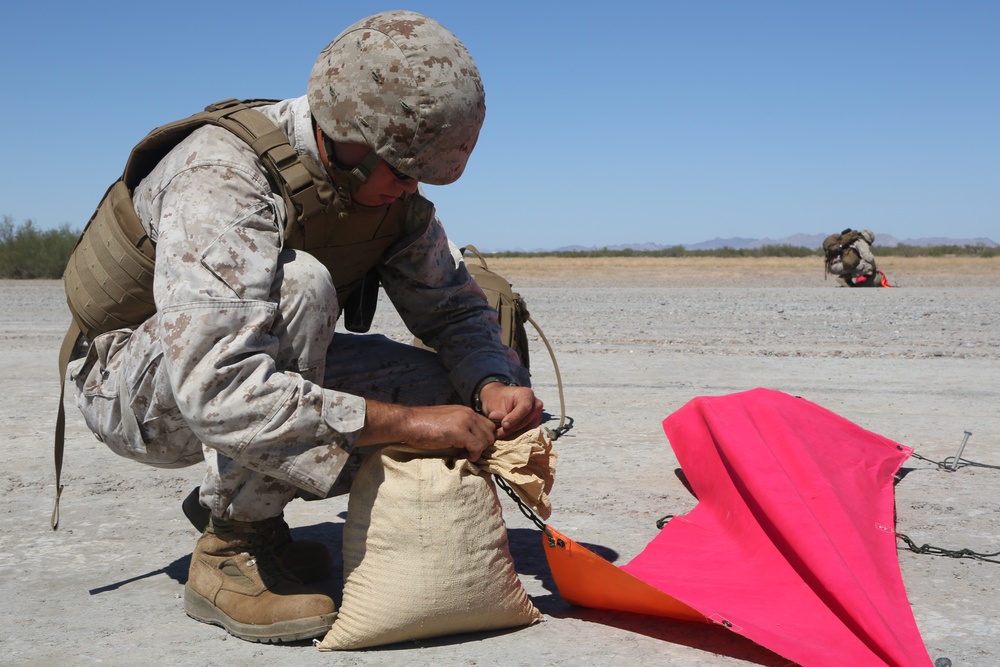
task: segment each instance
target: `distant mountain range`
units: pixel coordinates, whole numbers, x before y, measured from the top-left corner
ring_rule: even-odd
[[[742,237],[718,238],[693,244],[679,244],[663,245],[650,242],[603,246],[587,247],[576,245],[557,248],[556,252],[585,251],[600,250],[606,248],[610,250],[618,250],[653,251],[682,245],[689,250],[712,250],[727,247],[735,249],[751,249],[769,245],[786,245],[816,249],[820,248],[827,234],[796,234],[791,236],[775,239],[766,238],[762,239],[746,238]],[[999,244],[988,238],[961,239],[940,237],[928,237],[912,239],[899,239],[888,234],[876,234],[874,246],[896,246],[901,244],[922,247],[948,245],[997,247]]]

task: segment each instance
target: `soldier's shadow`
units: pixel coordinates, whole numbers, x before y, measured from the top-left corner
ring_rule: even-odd
[[[129,584],[156,576],[165,574],[176,581],[182,584],[186,583],[191,558],[190,554],[175,560],[161,568],[89,590],[89,595],[95,595],[109,592],[117,590]]]

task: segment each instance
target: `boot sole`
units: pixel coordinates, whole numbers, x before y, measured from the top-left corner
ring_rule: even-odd
[[[221,627],[234,636],[248,641],[262,643],[273,643],[290,642],[323,637],[328,632],[337,616],[337,611],[329,614],[262,625],[241,623],[231,618],[208,600],[185,585],[184,598],[185,613],[190,617],[201,622]]]

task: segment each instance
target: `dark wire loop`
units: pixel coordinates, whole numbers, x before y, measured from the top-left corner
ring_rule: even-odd
[[[958,458],[957,463],[955,457],[947,457],[941,461],[936,461],[913,452],[910,457],[928,462],[947,472],[954,472],[965,467],[975,467],[991,469],[1000,469],[1000,465],[986,464],[972,461],[962,458]]]
[[[562,425],[553,429],[549,429],[551,439],[554,441],[572,429],[574,424],[573,418],[569,416],[566,416]]]

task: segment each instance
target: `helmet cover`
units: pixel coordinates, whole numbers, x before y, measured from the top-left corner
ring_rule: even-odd
[[[321,52],[313,68],[308,85],[309,110],[324,133],[334,141],[365,144],[397,170],[426,184],[443,185],[459,179],[476,143],[485,115],[485,95],[479,72],[466,47],[448,30],[428,17],[410,11],[387,11],[365,18],[346,29]]]

